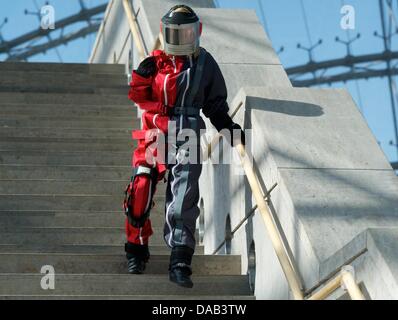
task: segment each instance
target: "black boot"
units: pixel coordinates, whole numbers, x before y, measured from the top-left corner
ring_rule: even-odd
[[[192,275],[191,264],[193,254],[194,250],[186,246],[177,246],[172,249],[170,260],[169,271],[169,279],[180,286],[188,288],[193,288],[193,283],[190,277]]]
[[[130,243],[126,243],[125,246],[126,256],[128,260],[128,272],[131,274],[141,274],[144,272],[145,268],[150,256],[149,252],[148,245],[138,245]]]

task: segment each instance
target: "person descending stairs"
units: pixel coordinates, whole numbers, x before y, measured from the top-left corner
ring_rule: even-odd
[[[192,261],[194,288],[187,289],[171,284],[168,277],[170,251],[164,243],[163,235],[165,194],[165,184],[159,183],[153,200],[157,203],[150,213],[154,232],[149,243],[151,256],[143,275],[128,274],[124,250],[125,237],[123,225],[125,217],[122,206],[125,185],[131,176],[131,155],[136,144],[131,138],[131,131],[141,128],[135,108],[128,99],[124,65],[109,65],[34,63],[0,63],[0,299],[211,299],[254,299],[246,275],[241,275],[240,255],[204,255],[204,246],[197,245]],[[48,285],[48,270],[54,273],[54,286]]]

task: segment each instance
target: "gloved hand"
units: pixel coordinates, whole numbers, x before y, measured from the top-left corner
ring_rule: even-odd
[[[156,71],[156,65],[155,58],[152,56],[150,56],[142,61],[135,72],[139,75],[145,78],[148,78],[153,75]]]
[[[227,129],[229,132],[228,136],[225,137],[231,145],[233,147],[240,143],[245,144],[245,136],[244,132],[241,127],[237,124],[233,122],[231,118],[226,111],[214,112],[209,118],[211,122],[221,134],[223,129]],[[235,136],[233,135],[235,130]]]
[[[230,142],[232,147],[233,147],[241,143],[241,144],[245,145],[245,134],[240,125],[236,123],[232,123],[231,125],[226,128],[229,130],[231,139]]]

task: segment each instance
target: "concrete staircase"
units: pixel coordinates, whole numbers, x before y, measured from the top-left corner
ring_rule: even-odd
[[[152,256],[145,275],[134,276],[126,273],[126,262],[124,254],[124,215],[121,208],[125,184],[129,180],[131,171],[130,165],[132,148],[131,129],[138,128],[139,124],[134,108],[127,98],[127,91],[123,65],[48,64],[0,63],[0,298],[5,299],[75,299],[82,298],[103,299],[253,299],[246,276],[241,275],[241,256],[213,256],[203,255],[203,246],[198,246],[193,262],[195,288],[191,290],[179,288],[168,281],[167,271],[169,252],[162,240],[164,193],[165,185],[160,185],[155,200],[157,204],[152,213],[155,234],[150,244]],[[55,290],[43,290],[40,285],[43,275],[40,271],[43,265],[52,265],[55,270]]]

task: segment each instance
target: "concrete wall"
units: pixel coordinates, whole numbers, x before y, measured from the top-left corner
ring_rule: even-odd
[[[370,298],[398,298],[397,284],[398,252],[392,244],[397,239],[398,221],[398,180],[350,96],[345,90],[318,90],[293,88],[254,11],[215,9],[212,0],[184,1],[189,5],[193,4],[204,23],[202,44],[219,62],[227,84],[229,108],[233,110],[243,101],[243,105],[234,120],[253,132],[248,137],[248,149],[252,154],[265,191],[277,182],[277,188],[272,192],[270,205],[276,222],[283,233],[287,245],[302,277],[305,289],[310,289],[329,277],[346,263],[352,263],[357,269],[358,276]],[[224,238],[227,218],[230,217],[233,229],[253,206],[252,195],[239,165],[216,164],[210,161],[205,164],[200,182],[205,252],[210,255]],[[255,292],[257,299],[291,299],[286,281],[269,240],[260,215],[256,214],[236,234],[231,244],[232,254],[241,254],[243,275],[249,271],[249,250],[254,242],[256,259]],[[131,40],[121,4],[111,0],[90,61],[100,63],[112,63],[115,55],[119,63],[125,63],[127,73],[139,63],[135,47]],[[147,49],[152,48],[159,31],[159,20],[166,10],[177,2],[169,0],[137,0],[133,3]],[[334,298],[344,298],[344,292],[337,292]]]
[[[325,277],[331,269],[345,261],[349,261],[349,257],[356,252],[358,253],[351,263],[355,270],[355,276],[364,294],[367,299],[382,300],[396,300],[398,289],[398,261],[397,257],[398,247],[398,228],[389,227],[387,228],[370,228],[357,235],[352,241],[342,248],[323,263],[320,270],[321,277]],[[347,293],[340,289],[335,293],[333,298],[340,299],[349,299]]]
[[[244,88],[236,99],[244,101],[245,119],[241,123],[247,128],[252,128],[252,145],[249,145],[264,184],[268,188],[276,182],[279,186],[272,192],[271,205],[276,218],[281,226],[304,282],[305,288],[309,289],[341,267],[361,254],[363,249],[349,244],[354,238],[369,228],[398,227],[398,181],[387,160],[350,96],[345,90],[333,90],[264,87],[260,88]],[[260,216],[255,216],[252,225],[252,237],[256,243],[261,243],[257,248],[257,268],[267,271],[259,275],[257,296],[276,298],[288,298],[288,288],[279,284],[284,282],[277,260],[269,243]],[[369,286],[368,291],[371,297],[379,296],[375,293],[381,289]],[[394,255],[390,252],[393,261],[397,258],[398,251]],[[250,243],[250,232],[245,236]]]

